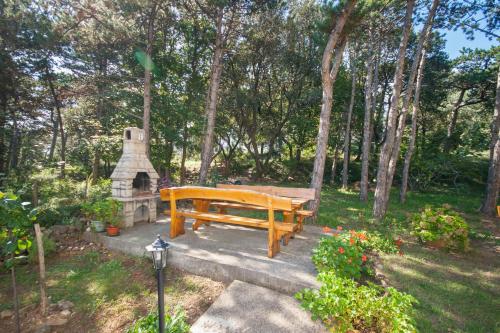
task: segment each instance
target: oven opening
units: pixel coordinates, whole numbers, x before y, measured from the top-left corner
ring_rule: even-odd
[[[138,196],[142,195],[151,194],[152,193],[150,187],[150,179],[147,173],[145,172],[138,172],[136,176],[133,180],[132,187],[133,185],[133,196]]]

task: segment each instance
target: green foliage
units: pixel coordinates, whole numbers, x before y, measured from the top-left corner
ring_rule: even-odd
[[[94,203],[87,202],[82,205],[82,210],[88,219],[94,219],[105,223],[110,225],[117,226],[119,225],[121,217],[120,213],[122,208],[122,202],[112,198],[108,198],[103,200],[92,202]]]
[[[176,309],[173,315],[165,314],[165,333],[188,333],[190,328],[186,321],[184,310]],[[127,333],[154,333],[158,332],[158,313],[151,313],[146,316],[139,319],[127,330]]]
[[[50,238],[45,235],[43,235],[43,240],[42,238],[43,243],[44,255],[45,258],[49,257],[56,252],[56,243]],[[32,245],[28,255],[28,260],[32,263],[38,263],[38,249],[37,240],[35,239]]]
[[[397,243],[391,238],[383,236],[380,232],[376,231],[369,232],[365,232],[366,236],[366,241],[361,243],[363,249],[367,251],[386,253],[390,254],[397,253],[399,250]]]
[[[30,203],[28,202],[21,202],[18,197],[11,193],[6,193],[0,192],[0,256],[8,257],[28,251],[31,246],[31,242],[28,238],[29,232],[31,229],[36,218],[36,211],[29,209]],[[11,257],[5,261],[6,267],[11,267],[14,263]]]
[[[111,179],[99,179],[96,184],[92,185],[89,186],[87,196],[87,200],[93,202],[106,199],[107,198],[111,196],[111,186],[112,182]]]
[[[438,241],[442,241],[446,249],[465,251],[469,250],[469,240],[468,236],[469,230],[469,226],[461,216],[447,205],[441,207],[435,208],[428,206],[419,213],[412,216],[412,223],[413,229],[412,234],[419,238],[420,241],[424,243]]]
[[[351,330],[356,330],[374,332],[416,332],[415,323],[412,317],[413,313],[412,304],[417,302],[411,295],[400,292],[393,288],[384,289],[373,284],[359,285],[351,279],[338,276],[333,272],[322,272],[317,276],[322,285],[319,290],[305,289],[294,296],[300,301],[302,306],[311,312],[313,319],[321,319],[332,332],[347,332]]]
[[[313,254],[312,259],[318,270],[319,271],[332,271],[339,276],[343,277],[359,279],[362,271],[369,272],[368,267],[365,263],[368,257],[363,252],[362,242],[366,239],[364,234],[352,231],[348,233],[347,232],[335,233],[331,236],[326,236],[321,238],[317,247],[313,248]]]

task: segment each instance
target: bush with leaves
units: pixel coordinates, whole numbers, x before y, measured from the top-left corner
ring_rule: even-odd
[[[398,291],[390,287],[386,289],[370,283],[366,285],[360,285],[354,280],[336,275],[334,271],[324,271],[317,276],[322,285],[319,290],[305,289],[295,295],[305,309],[311,311],[313,319],[321,319],[332,332],[349,332],[355,330],[370,332],[416,332],[415,323],[413,319],[413,305],[416,301],[412,296]]]
[[[444,248],[451,250],[467,251],[469,248],[469,226],[461,216],[447,205],[436,208],[429,206],[425,207],[421,212],[414,215],[411,220],[413,228],[412,234],[417,237],[422,243],[437,242],[441,242]]]
[[[56,252],[57,247],[55,241],[45,235],[43,235],[42,241],[43,245],[44,255],[45,258],[49,257]],[[28,260],[32,263],[38,263],[38,251],[37,240],[35,239],[31,248],[28,255]]]
[[[361,277],[362,272],[370,273],[369,267],[366,264],[368,258],[364,251],[362,243],[366,241],[366,234],[352,231],[346,232],[336,232],[329,236],[322,237],[319,242],[318,246],[313,249],[313,253],[312,260],[319,271],[333,271],[339,276],[357,279]]]
[[[165,333],[188,333],[190,328],[186,321],[185,312],[177,308],[172,315],[166,314],[165,317]],[[154,333],[158,332],[159,321],[158,320],[158,313],[151,313],[135,321],[132,325],[127,331],[127,333]]]
[[[0,239],[2,242],[0,245],[1,256],[8,258],[5,262],[7,267],[11,267],[14,263],[12,259],[15,255],[26,252],[31,246],[31,242],[28,237],[34,222],[36,219],[36,211],[31,209],[29,202],[23,202],[15,195],[11,193],[6,193],[0,192],[0,235],[4,235]]]

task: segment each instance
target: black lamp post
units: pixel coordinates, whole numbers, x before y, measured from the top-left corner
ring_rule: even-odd
[[[156,270],[157,275],[158,293],[158,300],[159,322],[159,332],[164,333],[165,324],[164,323],[164,319],[165,315],[164,310],[164,287],[163,270],[166,266],[167,260],[168,250],[170,246],[168,243],[161,239],[159,233],[156,240],[150,245],[146,246],[146,250],[151,253],[153,260],[154,267]]]

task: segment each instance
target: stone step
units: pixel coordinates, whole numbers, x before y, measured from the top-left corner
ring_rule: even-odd
[[[326,329],[320,322],[312,320],[309,313],[302,309],[297,301],[292,297],[269,289],[244,282],[235,279],[229,286],[201,317],[194,323],[191,329],[191,333],[238,333],[242,332],[249,333],[327,333]]]

